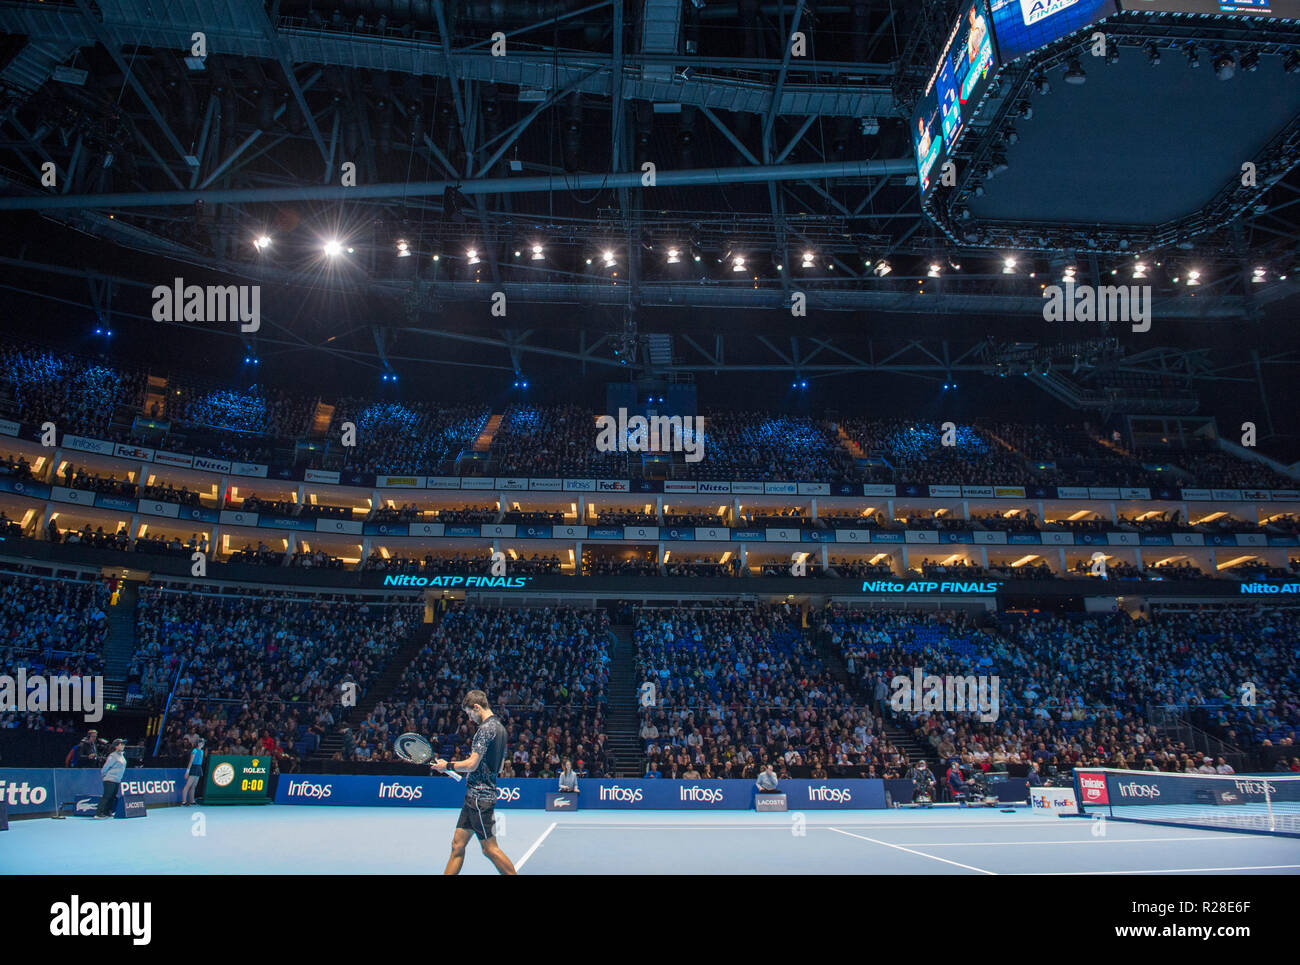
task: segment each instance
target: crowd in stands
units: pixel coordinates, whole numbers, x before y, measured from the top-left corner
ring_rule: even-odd
[[[893,575],[892,563],[887,559],[874,563],[866,559],[836,558],[832,556],[829,560],[830,567],[843,577],[860,578],[876,578],[889,577]]]
[[[283,564],[285,552],[272,549],[262,541],[258,541],[255,548],[251,543],[247,543],[229,556],[226,562],[230,563],[260,565],[265,566],[279,566]]]
[[[725,516],[712,513],[692,513],[675,510],[671,512],[666,509],[664,513],[664,524],[669,527],[727,527]]]
[[[620,479],[628,477],[628,455],[622,452],[600,453],[595,447],[597,435],[595,412],[576,405],[544,407],[512,404],[505,412],[493,440],[493,452],[502,473],[511,475],[554,478],[576,475],[601,476]]]
[[[767,481],[793,481],[813,479],[829,481],[854,479],[852,460],[839,444],[829,426],[808,418],[755,412],[719,411],[706,414],[704,433],[704,457],[701,461],[679,467],[689,478],[711,480],[749,479]]]
[[[1296,481],[1259,461],[1236,456],[1199,440],[1186,447],[1129,451],[1117,433],[1090,424],[985,422],[956,425],[946,434],[943,423],[905,419],[850,417],[832,423],[801,416],[726,410],[705,413],[704,459],[671,467],[680,478],[964,485],[1042,483],[1047,485],[1296,489]],[[15,343],[0,344],[0,356],[21,420],[31,424],[53,421],[61,431],[243,461],[273,462],[312,430],[320,398],[292,395],[261,385],[238,388],[215,386],[186,374],[167,375],[167,391],[144,412],[148,373]],[[421,401],[396,402],[347,397],[335,400],[324,439],[339,440],[346,422],[355,427],[355,445],[318,447],[321,466],[382,474],[449,474],[488,423],[487,405],[442,405]],[[497,474],[558,478],[577,475],[629,478],[628,453],[596,451],[596,412],[580,406],[510,405],[491,442]],[[151,416],[158,425],[132,430],[131,414]],[[1144,467],[1157,462],[1170,468],[1162,472]]]
[[[343,715],[345,694],[358,700],[419,623],[422,609],[418,604],[380,604],[331,598],[285,599],[283,595],[248,592],[222,595],[197,592],[191,588],[146,587],[141,589],[136,614],[136,649],[127,671],[127,698],[158,708],[172,689],[182,704],[170,715],[163,736],[164,754],[182,753],[187,737],[203,737],[210,753],[259,753],[296,759],[308,754]]]
[[[884,460],[894,471],[890,479],[878,478],[872,480],[902,483],[941,483],[949,485],[992,485],[1025,481],[1027,473],[1023,457],[992,441],[973,426],[956,425],[947,433],[939,423],[893,419],[854,419],[839,423],[846,436],[868,454]]]
[[[208,551],[208,538],[199,534],[191,534],[190,538],[184,542],[177,536],[142,536],[135,538],[135,552],[144,552],[178,556],[190,556],[195,552],[201,552],[206,555]]]
[[[1297,489],[1297,481],[1280,474],[1264,463],[1236,457],[1220,450],[1201,447],[1173,450],[1147,450],[1141,453],[1143,461],[1168,460],[1195,479],[1198,488],[1243,489]]]
[[[482,524],[495,522],[498,514],[498,509],[494,504],[485,506],[467,506],[456,508],[442,508],[437,510],[431,518],[432,521],[448,524],[470,524],[477,523]]]
[[[17,521],[10,519],[5,512],[0,511],[0,538],[5,539],[15,539],[23,536],[22,531],[21,524]]]
[[[103,649],[107,638],[109,593],[106,581],[58,579],[7,572],[0,575],[0,673],[13,678],[21,667],[29,677],[90,676],[103,674]],[[21,727],[44,730],[58,726],[58,721],[48,712],[0,708],[0,727]]]
[[[525,511],[515,508],[506,510],[501,518],[504,523],[519,524],[537,523],[542,524],[561,524],[565,521],[563,512],[557,511]]]
[[[344,467],[353,471],[389,474],[419,471],[440,474],[453,470],[456,457],[471,444],[485,425],[490,413],[485,405],[438,406],[422,402],[401,403],[372,401],[348,397],[336,403],[327,435],[330,439],[341,438],[344,422],[355,426],[355,445],[344,449]]]
[[[636,612],[636,680],[652,684],[652,704],[643,711],[641,731],[649,772],[667,778],[753,778],[765,762],[775,764],[779,777],[802,776],[817,772],[879,776],[899,775],[904,761],[883,734],[883,722],[865,708],[856,707],[800,628],[796,614],[784,606],[718,604],[674,609],[639,608]]]
[[[60,532],[56,520],[52,518],[46,526],[47,539],[52,542],[70,545],[79,545],[123,551],[130,549],[131,543],[124,523],[114,532],[106,533],[102,526],[94,528],[88,522],[81,530],[70,527]]]
[[[611,526],[658,526],[658,516],[652,512],[648,513],[640,510],[626,509],[604,509],[596,511],[596,525]]]
[[[140,495],[141,499],[153,500],[192,507],[200,507],[200,495],[183,486],[179,488],[174,487],[170,482],[165,485],[146,485],[141,488]]]
[[[345,564],[343,559],[327,553],[321,548],[314,551],[303,549],[295,551],[290,560],[289,566],[304,568],[327,569],[343,569]]]
[[[1205,761],[1150,726],[1152,708],[1168,707],[1185,716],[1194,709],[1206,716],[1228,745],[1256,755],[1276,747],[1292,747],[1300,717],[1300,678],[1295,657],[1300,614],[1284,610],[1205,607],[1198,610],[1157,613],[1152,620],[1135,620],[1123,613],[1107,617],[1002,615],[997,626],[960,613],[895,613],[834,608],[817,615],[817,634],[842,654],[858,687],[946,762],[954,760],[986,770],[993,763],[1036,761],[1045,772],[1085,765],[1184,771],[1205,767]],[[981,720],[978,712],[939,712],[892,705],[894,677],[910,677],[917,666],[928,675],[985,675],[1001,682],[997,720]],[[1249,681],[1268,681],[1251,706],[1243,705],[1239,691]]]
[[[734,555],[724,563],[719,560],[701,556],[683,558],[673,554],[663,568],[666,576],[688,576],[729,577],[738,575],[738,560]]]
[[[621,555],[606,555],[584,550],[582,558],[582,573],[586,576],[620,576],[635,575],[658,576],[661,572],[656,552],[651,550],[629,552]]]
[[[33,478],[31,465],[25,457],[20,454],[16,456],[5,455],[0,457],[0,474],[7,475],[18,481],[28,480]]]
[[[283,516],[296,516],[299,510],[299,504],[293,499],[284,500],[266,499],[259,497],[254,493],[248,493],[238,505],[228,496],[226,502],[226,508],[245,512]]]
[[[460,709],[460,702],[469,689],[483,689],[489,696],[493,710],[509,728],[508,764],[501,772],[506,777],[554,776],[564,758],[571,759],[580,776],[608,776],[618,762],[606,744],[604,728],[610,658],[607,614],[603,611],[568,608],[496,608],[461,606],[446,613],[425,645],[403,672],[392,694],[373,709],[355,730],[354,760],[393,760],[391,738],[408,731],[445,737],[441,756],[467,757],[475,727]]]
[[[83,467],[79,469],[68,463],[63,474],[63,484],[69,488],[129,498],[136,496],[137,486],[128,479],[119,479],[111,472],[107,477],[91,473]]]

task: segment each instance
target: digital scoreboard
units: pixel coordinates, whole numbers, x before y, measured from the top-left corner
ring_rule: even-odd
[[[1124,11],[1144,11],[1256,17],[1275,19],[1300,19],[1300,0],[1121,0]]]
[[[1001,62],[1005,64],[1044,47],[1060,38],[1116,13],[1118,8],[1115,0],[992,0],[991,7],[993,30]]]
[[[203,800],[204,804],[254,804],[269,803],[271,758],[262,756],[211,756],[207,764],[207,776]]]
[[[912,121],[912,140],[917,159],[920,190],[925,195],[941,176],[943,163],[962,134],[972,112],[987,88],[991,72],[996,65],[992,34],[984,0],[974,0],[962,7],[962,15],[951,32],[939,62],[922,94]]]

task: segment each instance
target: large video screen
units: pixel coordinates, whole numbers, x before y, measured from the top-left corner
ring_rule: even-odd
[[[1123,0],[1122,5],[1126,11],[1148,11],[1217,14],[1289,19],[1300,19],[1300,0]]]
[[[992,0],[991,7],[993,30],[997,43],[1000,61],[1005,64],[1043,47],[1064,36],[1117,12],[1117,0]]]
[[[995,63],[991,31],[983,0],[976,0],[964,8],[962,16],[950,34],[942,56],[923,93],[913,120],[912,135],[917,159],[920,187],[923,194],[931,188],[951,147],[960,136],[974,106],[983,94]]]

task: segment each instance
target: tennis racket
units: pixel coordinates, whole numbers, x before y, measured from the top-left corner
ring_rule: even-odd
[[[403,760],[416,764],[424,764],[435,758],[432,744],[420,734],[408,732],[401,735],[394,740],[394,752]],[[450,767],[443,773],[457,781],[462,781],[462,776]]]

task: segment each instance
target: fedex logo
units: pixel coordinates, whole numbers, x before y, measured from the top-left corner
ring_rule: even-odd
[[[1027,26],[1035,24],[1057,13],[1074,5],[1078,0],[1021,0],[1021,5],[1024,24]]]

